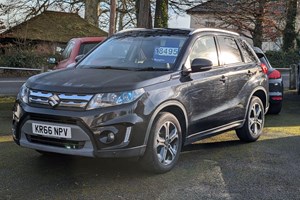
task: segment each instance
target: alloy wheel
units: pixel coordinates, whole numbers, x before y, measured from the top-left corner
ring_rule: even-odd
[[[158,159],[160,163],[164,165],[168,165],[172,163],[176,156],[178,152],[179,140],[179,134],[175,124],[169,121],[166,121],[159,129],[156,135],[156,144],[155,146]]]

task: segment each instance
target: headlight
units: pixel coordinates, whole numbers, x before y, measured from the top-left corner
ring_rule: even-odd
[[[104,107],[108,107],[118,105],[129,103],[133,102],[134,101],[137,99],[145,92],[143,88],[141,88],[136,90],[123,92],[111,93],[103,93],[97,94],[93,97],[88,106],[87,109],[88,110]]]
[[[20,89],[19,96],[21,100],[25,103],[28,103],[29,90],[25,85],[24,83]]]

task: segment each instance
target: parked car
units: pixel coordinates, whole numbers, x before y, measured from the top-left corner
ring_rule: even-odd
[[[260,48],[254,46],[254,50],[259,58],[262,64],[263,65],[267,67],[267,73],[269,80],[269,93],[270,107],[268,111],[268,113],[273,114],[279,114],[282,108],[283,96],[283,90],[284,92],[282,76],[280,72],[272,67],[266,56]]]
[[[31,77],[22,87],[18,95],[13,114],[13,137],[16,143],[21,146],[45,152],[94,157],[139,157],[141,165],[147,169],[159,173],[171,170],[177,162],[182,146],[226,131],[235,129],[238,137],[243,141],[250,142],[256,141],[261,135],[264,125],[266,112],[268,108],[268,79],[261,66],[258,58],[252,48],[236,33],[215,29],[199,29],[195,30],[181,29],[136,29],[120,32],[109,38],[78,62],[75,67],[49,72]]]
[[[48,61],[51,64],[55,64],[55,67],[52,69],[62,69],[75,63],[75,60],[77,56],[83,55],[87,53],[98,44],[103,41],[106,37],[85,37],[81,38],[74,38],[70,40],[61,55],[61,60],[57,62],[56,58],[49,58]]]

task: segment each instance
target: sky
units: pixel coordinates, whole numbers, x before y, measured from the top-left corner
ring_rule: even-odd
[[[168,25],[169,23],[169,28],[190,28],[190,16],[186,14],[184,14],[181,16],[177,15],[170,17],[169,21]]]

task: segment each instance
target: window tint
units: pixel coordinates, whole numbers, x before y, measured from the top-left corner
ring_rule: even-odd
[[[63,60],[69,58],[71,53],[74,46],[74,42],[72,41],[70,41],[67,45],[67,46],[63,52],[62,55]]]
[[[85,43],[81,44],[79,52],[79,55],[86,54],[87,53],[94,47],[99,43],[97,42],[93,43]]]
[[[220,56],[220,60],[221,64],[232,64],[242,62],[242,58],[238,47],[236,42],[234,38],[226,36],[219,36],[218,39],[220,47],[221,54]]]
[[[205,36],[200,38],[195,42],[190,55],[190,64],[196,58],[204,58],[209,60],[212,61],[214,67],[219,65],[218,58],[218,56],[215,41],[213,36]]]
[[[255,56],[253,54],[250,48],[246,42],[244,41],[242,41],[240,42],[241,46],[241,50],[244,57],[244,62],[248,63],[252,62],[256,62],[257,61]]]

